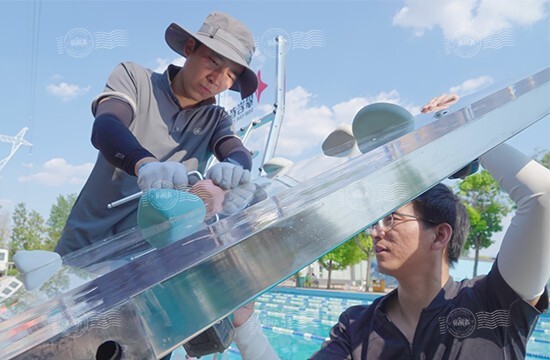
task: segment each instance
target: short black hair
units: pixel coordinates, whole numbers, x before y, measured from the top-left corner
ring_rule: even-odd
[[[430,220],[432,222],[423,221],[424,225],[429,227],[438,224],[446,223],[450,225],[452,229],[452,235],[447,246],[447,257],[448,261],[451,266],[458,261],[460,255],[468,234],[470,226],[469,219],[466,208],[450,188],[443,184],[438,184],[433,187],[416,198],[412,202],[414,210],[419,216]]]
[[[196,51],[201,45],[202,47],[202,42],[201,42],[197,39],[195,37],[195,41],[196,41],[194,46],[193,51]]]

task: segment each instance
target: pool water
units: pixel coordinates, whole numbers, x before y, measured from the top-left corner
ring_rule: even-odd
[[[337,322],[339,314],[348,307],[359,304],[370,304],[378,295],[363,293],[352,293],[280,287],[262,295],[256,300],[256,307],[264,332],[282,360],[302,360],[306,359],[321,347],[322,343],[329,334],[330,329]],[[540,319],[528,343],[526,360],[542,359],[550,359],[550,314],[543,314]],[[232,360],[242,359],[236,347],[233,343],[225,353],[207,356],[200,359],[218,359]],[[181,347],[171,355],[173,360],[181,360],[185,359],[184,351]]]

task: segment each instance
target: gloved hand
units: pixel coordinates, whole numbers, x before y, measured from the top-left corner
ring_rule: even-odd
[[[214,184],[220,187],[225,190],[228,190],[236,188],[240,185],[250,182],[250,171],[245,169],[239,165],[232,164],[227,162],[222,162],[214,165],[207,171],[206,178],[212,180]]]
[[[221,213],[225,215],[231,215],[243,209],[248,206],[253,197],[256,188],[255,184],[250,182],[242,185],[226,192]]]
[[[186,190],[188,183],[188,178],[186,166],[178,162],[169,161],[165,162],[149,162],[141,166],[138,171],[138,185],[143,192],[153,188],[159,189],[162,188],[171,188],[181,190]]]
[[[199,180],[191,187],[190,192],[196,195],[201,198],[204,203],[206,207],[206,218],[209,218],[215,214],[220,212],[223,208],[223,202],[225,198],[225,191],[219,187],[213,184],[212,180],[207,179],[205,180]]]

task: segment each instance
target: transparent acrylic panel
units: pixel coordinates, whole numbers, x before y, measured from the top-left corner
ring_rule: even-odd
[[[209,225],[205,225],[195,233],[156,250],[146,242],[137,228],[62,258],[64,263],[39,289],[27,290],[22,286],[0,302],[0,358],[40,354],[41,358],[47,358],[53,347],[56,355],[95,350],[103,342],[110,339],[122,343],[140,343],[159,358],[240,306],[266,291],[374,222],[444,179],[487,151],[550,114],[550,69],[545,70],[468,104],[368,153],[339,158],[330,158],[320,155],[290,169],[286,175],[274,180],[258,178],[257,198],[262,200],[236,214]],[[110,331],[118,326],[108,315],[115,311],[136,316],[127,323],[136,331]],[[104,319],[104,328],[92,325],[92,319]]]

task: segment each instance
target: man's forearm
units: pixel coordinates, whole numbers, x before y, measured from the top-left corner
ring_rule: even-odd
[[[110,164],[123,170],[132,175],[136,175],[135,171],[137,162],[144,158],[155,158],[152,154],[140,145],[138,141],[128,128],[114,116],[110,114],[103,114],[96,117],[93,127],[91,140],[93,145],[101,152],[103,156]]]
[[[155,159],[153,155],[143,147],[129,129],[135,113],[135,105],[132,107],[130,99],[123,100],[125,94],[114,93],[98,101],[97,105],[93,105],[93,112],[96,117],[93,126],[91,139],[92,143],[101,153],[106,160],[115,167],[125,170],[129,175],[137,175],[137,169],[143,162]]]
[[[550,254],[550,171],[507,144],[502,144],[481,157],[480,160],[483,167],[488,170],[510,196],[517,206],[517,210],[503,239],[497,260],[500,273],[509,286],[525,300],[535,299],[542,293],[550,275],[550,262],[547,258]]]
[[[227,161],[232,163],[241,165],[245,170],[251,170],[252,166],[252,160],[251,155],[249,150],[245,148],[243,144],[240,139],[235,136],[228,136],[221,139],[215,146],[214,152],[217,158],[221,161]]]
[[[256,313],[252,313],[249,319],[242,325],[236,328],[236,335],[234,340],[241,354],[242,360],[280,360],[280,359],[264,334],[260,323]]]

